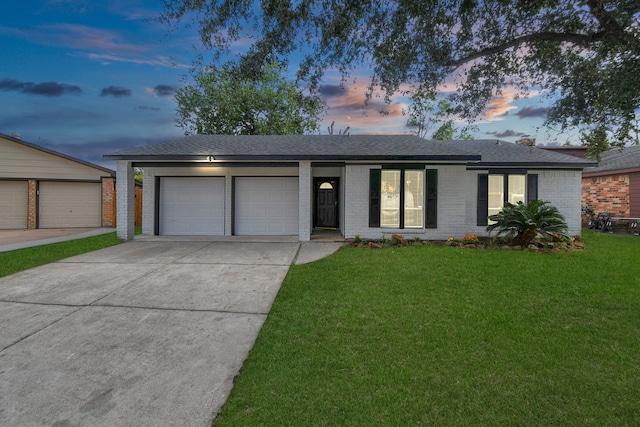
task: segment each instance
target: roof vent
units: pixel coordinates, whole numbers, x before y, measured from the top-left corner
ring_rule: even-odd
[[[12,136],[11,137],[15,139],[21,139],[21,135],[18,133],[14,133],[10,135]]]

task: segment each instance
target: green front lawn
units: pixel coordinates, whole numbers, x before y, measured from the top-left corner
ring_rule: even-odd
[[[538,253],[487,249],[481,250],[431,246],[377,250],[348,248],[315,263],[292,267],[230,396],[216,422],[215,426],[394,426],[415,425],[454,426],[640,426],[640,238],[584,232],[587,250],[559,253]]]
[[[116,236],[116,232],[106,234],[62,242],[21,249],[5,252],[0,252],[0,277],[2,277],[45,264],[57,261],[66,258],[121,243],[122,241]]]

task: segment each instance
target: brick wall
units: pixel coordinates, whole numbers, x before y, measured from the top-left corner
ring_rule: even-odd
[[[28,208],[27,229],[37,229],[37,181],[34,179],[28,179]]]
[[[629,174],[629,181],[630,187],[629,191],[630,203],[630,217],[639,218],[640,216],[640,172],[633,172]]]
[[[115,195],[115,178],[109,177],[102,177],[102,212],[101,227],[115,227],[116,223],[116,208],[115,204],[116,200]]]
[[[615,217],[630,217],[630,188],[629,175],[624,174],[613,175],[594,177],[587,177],[582,179],[582,204],[591,207],[596,213],[605,212],[609,212]]]

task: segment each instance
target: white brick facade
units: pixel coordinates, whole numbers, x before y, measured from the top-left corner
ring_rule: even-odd
[[[155,228],[155,198],[156,194],[155,183],[155,168],[143,168],[143,197],[142,220],[142,233],[148,235],[153,235]]]
[[[312,228],[312,213],[311,209],[312,203],[313,191],[311,175],[311,161],[305,161],[299,163],[299,173],[298,177],[299,181],[299,240],[303,242],[310,240]]]
[[[117,165],[116,195],[117,199],[117,236],[124,241],[132,240],[134,236],[135,226],[134,212],[135,202],[135,186],[134,171],[130,161],[118,160]]]
[[[544,170],[536,171],[532,170],[530,173],[538,173],[538,199],[545,201],[556,207],[565,218],[568,228],[568,235],[580,235],[581,231],[581,189],[582,175],[581,171],[561,170]]]
[[[559,210],[567,222],[569,235],[580,235],[581,231],[581,171],[565,170],[538,170],[532,169],[527,171],[527,174],[538,174],[538,199],[548,202]],[[485,226],[477,226],[477,190],[478,174],[488,171],[467,171],[467,182],[466,201],[467,207],[466,214],[467,232],[481,236],[489,236]]]
[[[202,167],[186,168],[144,168],[143,219],[142,234],[154,234],[156,229],[156,177],[179,176],[216,176],[225,178],[225,235],[231,236],[233,212],[232,206],[233,180],[234,176],[297,176],[299,180],[299,241],[310,241],[313,225],[314,193],[313,177],[336,177],[340,179],[339,196],[339,229],[347,239],[358,235],[364,239],[377,239],[397,233],[409,239],[416,237],[429,240],[444,240],[451,236],[458,240],[470,233],[482,236],[489,235],[484,226],[477,226],[477,175],[487,171],[467,171],[465,165],[427,164],[426,169],[437,169],[437,228],[413,228],[397,229],[369,227],[369,182],[371,169],[380,169],[382,165],[349,164],[343,167],[320,168],[311,166],[311,161],[299,162],[299,167],[257,168]],[[538,198],[549,202],[558,208],[567,220],[570,235],[580,235],[581,171],[531,170],[527,173],[538,174]],[[129,185],[122,191],[121,166],[118,161],[118,236],[133,236],[133,203],[130,216],[121,209],[128,209],[125,201]],[[123,173],[131,171],[131,187],[133,184],[133,170],[127,162],[123,162]],[[131,218],[131,231],[121,220],[127,217]]]
[[[346,198],[344,236],[351,239],[357,234],[364,239],[379,239],[385,236],[389,237],[393,234],[399,234],[409,239],[415,236],[426,240],[438,240],[447,239],[451,234],[456,238],[460,238],[466,233],[468,228],[465,222],[465,199],[462,195],[466,194],[465,165],[427,165],[426,169],[434,169],[438,171],[437,184],[437,228],[413,228],[397,229],[391,228],[369,227],[369,174],[371,169],[380,169],[381,166],[371,165],[347,165],[345,176],[345,200]]]

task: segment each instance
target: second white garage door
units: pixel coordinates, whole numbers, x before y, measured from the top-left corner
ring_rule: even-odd
[[[298,235],[299,231],[298,213],[299,207],[298,198],[299,190],[297,177],[237,177],[234,184],[235,200],[234,205],[235,211],[234,234],[239,235]]]
[[[101,212],[102,200],[100,183],[72,182],[39,182],[39,228],[48,228],[89,227],[101,227]]]
[[[160,186],[159,217],[159,234],[164,235],[224,235],[224,206],[225,201],[224,192],[224,177],[166,177],[161,179]]]

